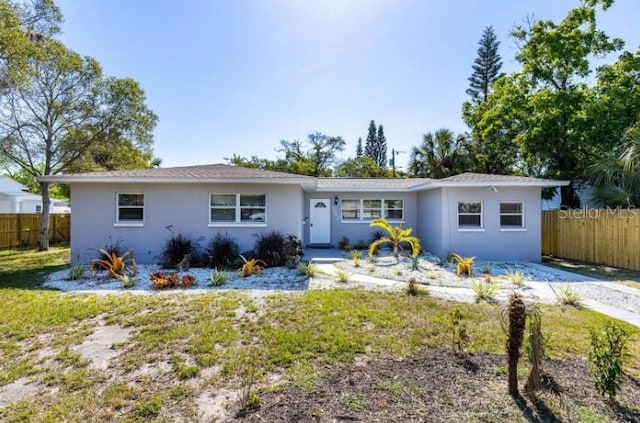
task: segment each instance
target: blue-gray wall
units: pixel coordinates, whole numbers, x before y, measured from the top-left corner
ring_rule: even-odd
[[[96,257],[98,248],[122,238],[122,248],[133,250],[136,260],[140,263],[155,263],[165,241],[170,236],[166,226],[172,225],[176,231],[194,240],[200,239],[203,247],[218,232],[227,233],[234,238],[242,250],[253,248],[257,234],[277,230],[285,234],[292,233],[301,238],[303,215],[303,192],[300,186],[294,185],[260,184],[123,184],[75,183],[70,186],[74,210],[71,216],[71,250],[72,260],[86,263]],[[209,227],[209,196],[211,192],[228,193],[266,194],[266,227]],[[141,192],[145,194],[144,226],[140,227],[114,227],[116,211],[116,192]]]
[[[432,189],[434,190],[423,191],[418,193],[418,205],[419,209],[418,228],[418,235],[422,244],[423,250],[437,254],[440,254],[443,249],[442,242],[443,225],[446,220],[443,216],[442,205],[442,189]]]
[[[347,222],[343,223],[341,219],[341,199],[402,199],[404,203],[404,220],[401,226],[413,228],[415,236],[417,236],[418,213],[417,200],[417,193],[413,192],[396,193],[388,192],[334,192],[330,193],[322,192],[320,193],[306,192],[304,202],[304,218],[309,217],[309,208],[311,199],[321,199],[325,198],[331,200],[331,243],[336,247],[342,237],[346,236],[352,245],[360,241],[369,242],[372,235],[378,228],[371,228],[368,221],[358,222]],[[309,226],[305,223],[303,243],[308,244],[309,236]],[[339,198],[338,205],[334,205],[334,200],[336,196]]]
[[[443,217],[440,249],[433,252],[440,255],[445,255],[449,252],[456,252],[464,256],[475,256],[481,260],[512,260],[541,261],[541,189],[537,187],[497,187],[497,192],[483,187],[472,188],[441,188]],[[459,201],[483,201],[483,220],[484,226],[482,231],[460,231],[457,226],[457,205]],[[512,231],[501,229],[499,223],[499,205],[500,201],[523,201],[525,210],[525,229],[518,231]]]

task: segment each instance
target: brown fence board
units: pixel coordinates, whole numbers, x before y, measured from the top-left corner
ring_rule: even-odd
[[[41,214],[0,214],[0,249],[8,249],[20,247],[24,247],[37,246],[39,229],[41,218]],[[63,243],[68,243],[70,239],[70,214],[51,214],[50,218],[49,233],[50,243],[54,244]]]
[[[542,211],[542,254],[571,259],[631,269],[640,270],[640,210],[579,209],[558,211]]]

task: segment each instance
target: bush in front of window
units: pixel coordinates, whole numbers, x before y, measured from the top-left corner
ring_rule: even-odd
[[[302,245],[302,241],[296,236],[292,234],[286,235],[284,246],[285,262],[285,266],[291,269],[296,269],[301,259],[304,255],[304,253]]]
[[[217,233],[215,237],[210,241],[207,247],[207,254],[209,258],[209,266],[213,268],[220,268],[225,270],[236,269],[241,263],[239,258],[240,250],[238,244],[227,234]]]
[[[170,238],[166,240],[160,255],[160,263],[162,267],[166,269],[175,268],[183,259],[188,254],[195,257],[196,253],[196,249],[193,241],[179,233],[175,234],[172,226],[167,227],[170,233]]]

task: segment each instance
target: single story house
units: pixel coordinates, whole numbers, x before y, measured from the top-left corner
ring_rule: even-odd
[[[227,233],[244,249],[253,248],[256,234],[275,230],[298,236],[306,246],[334,246],[345,235],[351,242],[368,241],[375,229],[368,226],[372,219],[383,217],[395,224],[412,228],[426,250],[439,255],[455,252],[484,259],[540,261],[541,252],[541,188],[564,185],[568,182],[524,177],[467,173],[439,180],[418,178],[320,178],[245,168],[222,164],[47,176],[39,179],[70,185],[74,208],[71,220],[71,256],[86,262],[95,256],[95,249],[122,238],[124,247],[132,249],[137,260],[142,263],[155,262],[169,233],[166,229],[170,224],[177,231],[193,239],[211,238],[218,232]]]
[[[40,213],[42,210],[42,196],[26,192],[29,188],[5,175],[0,175],[0,213],[8,213],[12,214],[25,213]],[[70,207],[68,203],[61,200],[51,199],[50,213],[70,213]]]

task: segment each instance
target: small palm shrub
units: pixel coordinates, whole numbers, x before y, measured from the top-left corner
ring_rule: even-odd
[[[298,274],[310,277],[315,277],[318,272],[318,268],[316,264],[315,263],[307,262],[300,262],[298,266]]]
[[[517,292],[513,292],[509,297],[506,307],[503,311],[507,318],[508,323],[507,332],[508,338],[506,344],[508,359],[508,386],[509,394],[515,398],[519,396],[517,368],[520,356],[520,352],[523,342],[526,323],[527,311],[527,307],[522,295]]]
[[[559,297],[557,301],[560,305],[573,307],[579,309],[583,307],[582,298],[572,289],[570,285],[565,285],[567,286],[559,288]]]
[[[267,266],[270,267],[277,267],[284,266],[286,262],[285,239],[284,235],[277,231],[273,231],[265,234],[259,234],[254,248],[255,256]]]
[[[350,278],[350,276],[346,271],[338,269],[335,273],[336,280],[341,283],[348,283]]]
[[[210,278],[209,285],[212,286],[218,287],[223,285],[228,282],[229,278],[229,277],[226,272],[222,271],[220,271],[217,268],[210,274]]]
[[[370,226],[379,228],[386,232],[388,236],[383,236],[370,244],[368,251],[369,255],[373,256],[381,245],[389,242],[392,246],[392,250],[394,257],[398,257],[401,249],[402,245],[408,245],[411,249],[412,256],[416,256],[420,253],[421,247],[419,239],[411,235],[413,229],[409,228],[403,228],[400,226],[393,226],[384,219],[375,219],[370,224]]]
[[[451,333],[452,349],[455,355],[460,355],[464,354],[469,344],[470,339],[464,317],[460,310],[457,308],[449,314]]]
[[[354,244],[352,248],[358,250],[365,250],[367,249],[369,244],[363,240],[359,240],[358,242]]]
[[[456,263],[456,275],[459,276],[463,274],[467,276],[471,276],[473,272],[473,266],[475,257],[469,257],[465,258],[456,253],[451,253],[452,262]]]
[[[627,345],[630,335],[624,328],[611,322],[607,322],[602,331],[596,331],[592,329],[590,333],[591,349],[589,353],[589,359],[591,366],[591,372],[593,376],[596,390],[599,394],[603,396],[607,395],[611,401],[614,399],[620,388],[623,380],[624,371],[623,367],[627,354]]]
[[[239,247],[235,241],[227,234],[217,233],[210,241],[207,247],[207,253],[209,257],[209,265],[214,268],[229,269],[235,268],[240,264],[238,258],[240,251]]]
[[[183,259],[187,255],[195,256],[196,250],[194,243],[188,238],[179,233],[175,234],[173,229],[170,225],[168,229],[170,233],[170,237],[165,242],[160,255],[160,263],[163,268],[168,269],[175,268]]]
[[[119,275],[123,275],[126,273],[132,275],[136,275],[136,261],[131,256],[131,251],[126,252],[119,257],[114,251],[110,253],[102,249],[98,249],[102,257],[91,261],[91,270],[106,270],[108,273],[108,277],[115,278]]]
[[[268,265],[264,261],[255,258],[247,259],[244,256],[240,255],[240,257],[243,263],[241,268],[239,270],[241,278],[248,277],[254,275],[259,275],[264,269]]]
[[[493,301],[495,296],[499,289],[498,285],[491,283],[487,283],[482,280],[471,280],[470,286],[476,297],[476,302],[479,302],[483,300],[489,302]]]

